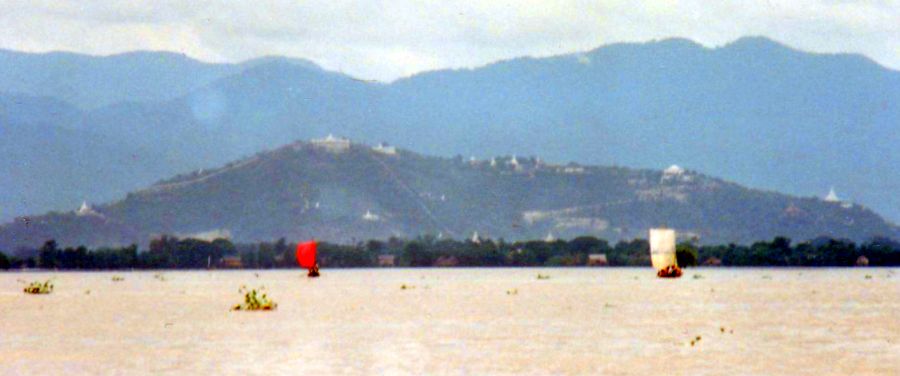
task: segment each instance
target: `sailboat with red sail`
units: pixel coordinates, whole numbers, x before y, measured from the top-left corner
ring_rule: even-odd
[[[319,269],[317,261],[317,242],[313,240],[310,241],[298,243],[296,253],[297,261],[300,267],[305,268],[309,270],[308,277],[319,277]]]

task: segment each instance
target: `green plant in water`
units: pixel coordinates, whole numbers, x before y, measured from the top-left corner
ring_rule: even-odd
[[[551,278],[549,277],[551,276],[547,275],[538,274],[537,277],[538,280],[546,280]]]
[[[232,309],[236,311],[241,310],[247,310],[252,311],[261,310],[265,311],[274,310],[278,304],[268,298],[266,293],[262,291],[266,288],[264,286],[257,289],[247,289],[245,285],[239,289],[239,293],[244,293],[244,303],[233,306]]]
[[[37,281],[31,282],[28,286],[24,288],[24,292],[28,294],[50,294],[53,290],[54,286],[50,280],[48,280],[43,283]]]
[[[116,275],[111,278],[113,282],[117,282],[124,281],[124,277],[118,276]]]

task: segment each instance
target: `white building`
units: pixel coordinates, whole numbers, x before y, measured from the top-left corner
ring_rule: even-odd
[[[77,217],[78,216],[89,216],[93,215],[95,216],[99,216],[100,214],[94,210],[91,206],[86,203],[86,201],[83,201],[82,205],[80,207],[76,212]]]
[[[684,174],[685,170],[681,167],[677,165],[674,164],[664,170],[663,173],[666,176],[679,176]]]
[[[397,151],[395,146],[390,146],[386,144],[382,143],[381,143],[376,146],[372,148],[372,150],[378,153],[384,154],[387,155],[396,155]]]
[[[380,220],[380,216],[377,215],[372,213],[368,210],[367,210],[365,214],[362,217],[363,220],[370,221],[376,221]]]
[[[350,143],[349,139],[343,138],[337,138],[330,134],[326,138],[320,139],[314,139],[311,141],[313,145],[323,148],[330,152],[339,153],[348,150],[350,147]]]
[[[581,174],[585,172],[585,168],[578,166],[568,166],[563,168],[563,172],[567,174]]]
[[[554,242],[557,240],[555,236],[551,233],[553,232],[548,232],[547,236],[545,237],[544,241],[550,243],[550,242]]]
[[[829,192],[824,199],[824,201],[828,202],[837,203],[841,202],[840,198],[837,195],[833,187],[831,187]]]

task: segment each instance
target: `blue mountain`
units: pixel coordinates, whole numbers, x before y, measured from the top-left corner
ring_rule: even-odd
[[[156,165],[122,180],[115,192],[87,181],[91,197],[69,197],[69,201],[106,201],[170,175],[219,165],[295,139],[306,139],[332,133],[368,143],[384,141],[418,152],[443,156],[541,155],[545,160],[656,169],[675,164],[752,187],[803,196],[824,195],[832,185],[843,198],[868,206],[892,219],[900,219],[900,197],[893,192],[900,183],[895,167],[900,163],[900,154],[891,152],[900,142],[900,74],[859,55],[806,53],[764,38],[744,38],[719,48],[707,48],[684,39],[609,45],[581,53],[544,58],[516,58],[473,69],[443,70],[423,73],[389,83],[366,83],[304,62],[272,57],[235,65],[198,64],[209,81],[175,84],[159,79],[146,87],[172,86],[164,95],[107,97],[103,89],[77,100],[37,85],[16,92],[73,103],[80,111],[50,122],[89,135],[102,144],[127,149],[128,154]],[[37,206],[5,210],[6,216],[40,212],[53,207]],[[16,111],[17,123],[29,123],[28,111]],[[37,153],[25,158],[48,158]]]

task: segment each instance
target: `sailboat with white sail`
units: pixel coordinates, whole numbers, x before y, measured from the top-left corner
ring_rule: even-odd
[[[677,266],[676,249],[676,233],[674,229],[662,228],[655,228],[649,230],[649,237],[651,260],[652,265],[657,271],[657,276],[663,278],[677,278],[681,276],[683,271]]]

